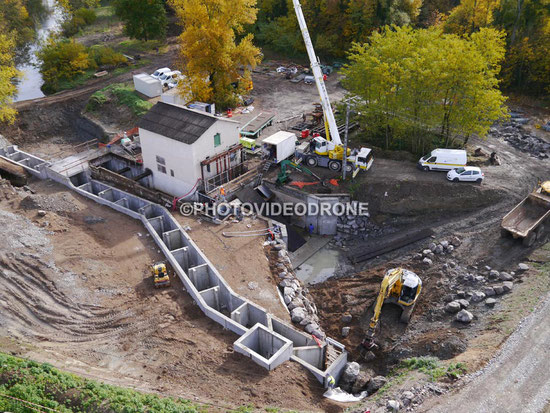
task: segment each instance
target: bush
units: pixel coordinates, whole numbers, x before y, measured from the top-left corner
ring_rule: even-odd
[[[37,54],[38,59],[40,62],[40,71],[44,79],[46,90],[55,90],[60,80],[70,80],[79,75],[84,74],[87,69],[92,69],[96,66],[95,61],[91,59],[85,47],[81,44],[72,40],[63,39],[61,40],[50,38],[47,43]]]
[[[90,54],[98,66],[109,66],[116,67],[127,62],[126,58],[122,54],[117,52],[113,49],[107,46],[99,45],[90,47]]]
[[[94,10],[89,9],[85,8],[80,8],[74,12],[71,18],[63,23],[61,27],[62,27],[63,34],[67,37],[71,37],[78,33],[80,29],[95,22],[97,16]]]
[[[109,100],[108,98],[103,91],[99,90],[92,94],[86,106],[86,110],[89,111],[93,111],[105,103]]]
[[[94,10],[86,8],[80,8],[74,12],[74,17],[82,19],[86,25],[88,25],[92,24],[96,21],[97,17],[97,16]]]

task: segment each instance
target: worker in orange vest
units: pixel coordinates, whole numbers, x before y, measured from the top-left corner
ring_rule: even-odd
[[[226,195],[224,187],[222,187],[224,186],[220,187],[220,197],[223,202],[227,201],[226,200],[226,196],[224,195]]]

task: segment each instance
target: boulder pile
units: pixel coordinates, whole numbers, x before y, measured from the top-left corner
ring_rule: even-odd
[[[276,261],[273,268],[277,275],[279,281],[278,286],[285,304],[289,310],[292,322],[302,328],[309,334],[311,334],[322,340],[326,338],[326,335],[320,327],[317,308],[309,294],[308,289],[304,287],[292,268],[291,262],[287,252],[285,243],[282,239],[278,238],[270,243],[275,254],[276,251]]]
[[[496,125],[490,129],[489,134],[494,137],[501,138],[520,151],[529,153],[533,156],[542,159],[550,158],[550,143],[546,142],[523,128],[524,120],[526,118],[515,118],[513,117],[510,122]]]

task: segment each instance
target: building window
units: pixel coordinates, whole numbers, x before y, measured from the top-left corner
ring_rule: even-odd
[[[176,176],[174,174],[174,172],[171,168],[170,172],[172,177]]]
[[[214,146],[216,147],[221,145],[221,137],[219,133],[216,133],[214,136]]]
[[[158,171],[166,174],[166,163],[165,158],[162,157],[157,155],[156,158],[157,165],[157,169]]]

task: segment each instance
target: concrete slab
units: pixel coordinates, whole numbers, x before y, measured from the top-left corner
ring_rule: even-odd
[[[295,269],[301,265],[310,258],[321,249],[329,243],[331,239],[330,237],[317,236],[313,236],[307,240],[307,242],[294,252],[289,252],[289,257],[291,261],[293,268]]]

